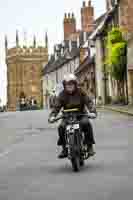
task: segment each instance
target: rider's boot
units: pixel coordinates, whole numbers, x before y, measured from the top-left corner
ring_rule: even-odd
[[[58,158],[63,159],[61,158],[66,158],[68,155],[68,151],[66,147],[67,146],[62,146],[62,150],[60,154],[59,153]]]
[[[89,144],[88,147],[88,152],[90,156],[94,156],[96,153],[94,150],[93,144]]]

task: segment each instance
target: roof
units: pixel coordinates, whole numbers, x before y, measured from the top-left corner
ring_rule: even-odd
[[[88,34],[88,38],[90,38],[84,43],[83,48],[87,48],[88,46],[88,42],[91,38],[93,34],[95,34],[96,31],[98,27],[104,19],[106,15],[106,13],[103,14],[95,20],[95,29],[91,32]]]
[[[105,26],[110,18],[111,16],[112,18],[112,14],[113,15],[116,8],[116,6],[114,7],[107,12],[103,15],[102,15],[100,19],[99,17],[99,20],[97,22],[98,26],[96,27],[95,32],[94,30],[90,36],[90,39],[95,39],[97,35],[101,33],[104,29]]]
[[[105,13],[101,15],[95,20],[95,29],[101,22],[102,20],[103,22],[104,17],[105,19],[106,13]]]
[[[48,64],[44,67],[43,71],[43,75],[54,71],[56,70],[66,63],[78,56],[79,56],[80,52],[80,50],[81,49],[77,48],[77,44],[75,42],[77,41],[74,41],[77,37],[79,34],[79,40],[80,46],[82,46],[84,42],[84,35],[83,31],[78,31],[76,34],[72,34],[72,38],[71,39],[73,40],[72,43],[73,48],[71,52],[69,53],[67,50],[68,48],[69,50],[69,41],[64,41],[64,47],[66,50],[66,51],[65,55],[63,56],[59,56],[59,59],[55,60],[54,57],[54,56],[49,60]],[[105,18],[106,14],[105,12],[104,14],[100,16],[100,17],[95,20],[95,29],[96,29],[104,18]],[[92,32],[87,33],[86,37],[88,38],[89,37],[93,34],[94,31]],[[58,49],[59,51],[61,47],[62,49],[62,44],[58,44],[57,47],[58,45]],[[88,47],[88,42],[87,40],[83,47]]]
[[[58,58],[57,60],[51,61],[51,58],[50,60],[43,70],[43,75],[48,74],[62,67],[65,63],[69,62],[79,56],[79,49],[75,49],[73,50],[69,53],[67,54],[69,55],[65,55]]]

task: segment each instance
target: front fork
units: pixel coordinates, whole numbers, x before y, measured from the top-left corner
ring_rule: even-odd
[[[80,156],[81,158],[82,154],[82,143],[83,139],[81,133],[80,135],[79,130],[76,130],[72,132],[66,134],[66,138],[68,151],[68,158],[71,159],[76,156]]]

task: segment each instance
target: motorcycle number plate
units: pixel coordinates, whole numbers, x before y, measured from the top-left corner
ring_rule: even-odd
[[[79,129],[79,124],[74,124],[73,127],[75,129]]]

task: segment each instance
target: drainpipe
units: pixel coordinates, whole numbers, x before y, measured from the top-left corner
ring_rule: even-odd
[[[108,77],[107,79],[106,65],[104,64],[103,70],[103,74],[104,88],[104,103],[106,106],[107,102],[107,83]],[[104,47],[105,49],[104,44],[104,38],[102,38],[102,45],[103,55],[102,53],[103,57],[103,61],[104,59],[105,55],[105,51]]]
[[[125,59],[126,57],[125,66],[125,75],[126,89],[126,103],[128,106],[129,101],[128,90],[128,73],[127,60],[127,46],[126,44],[125,51]]]

